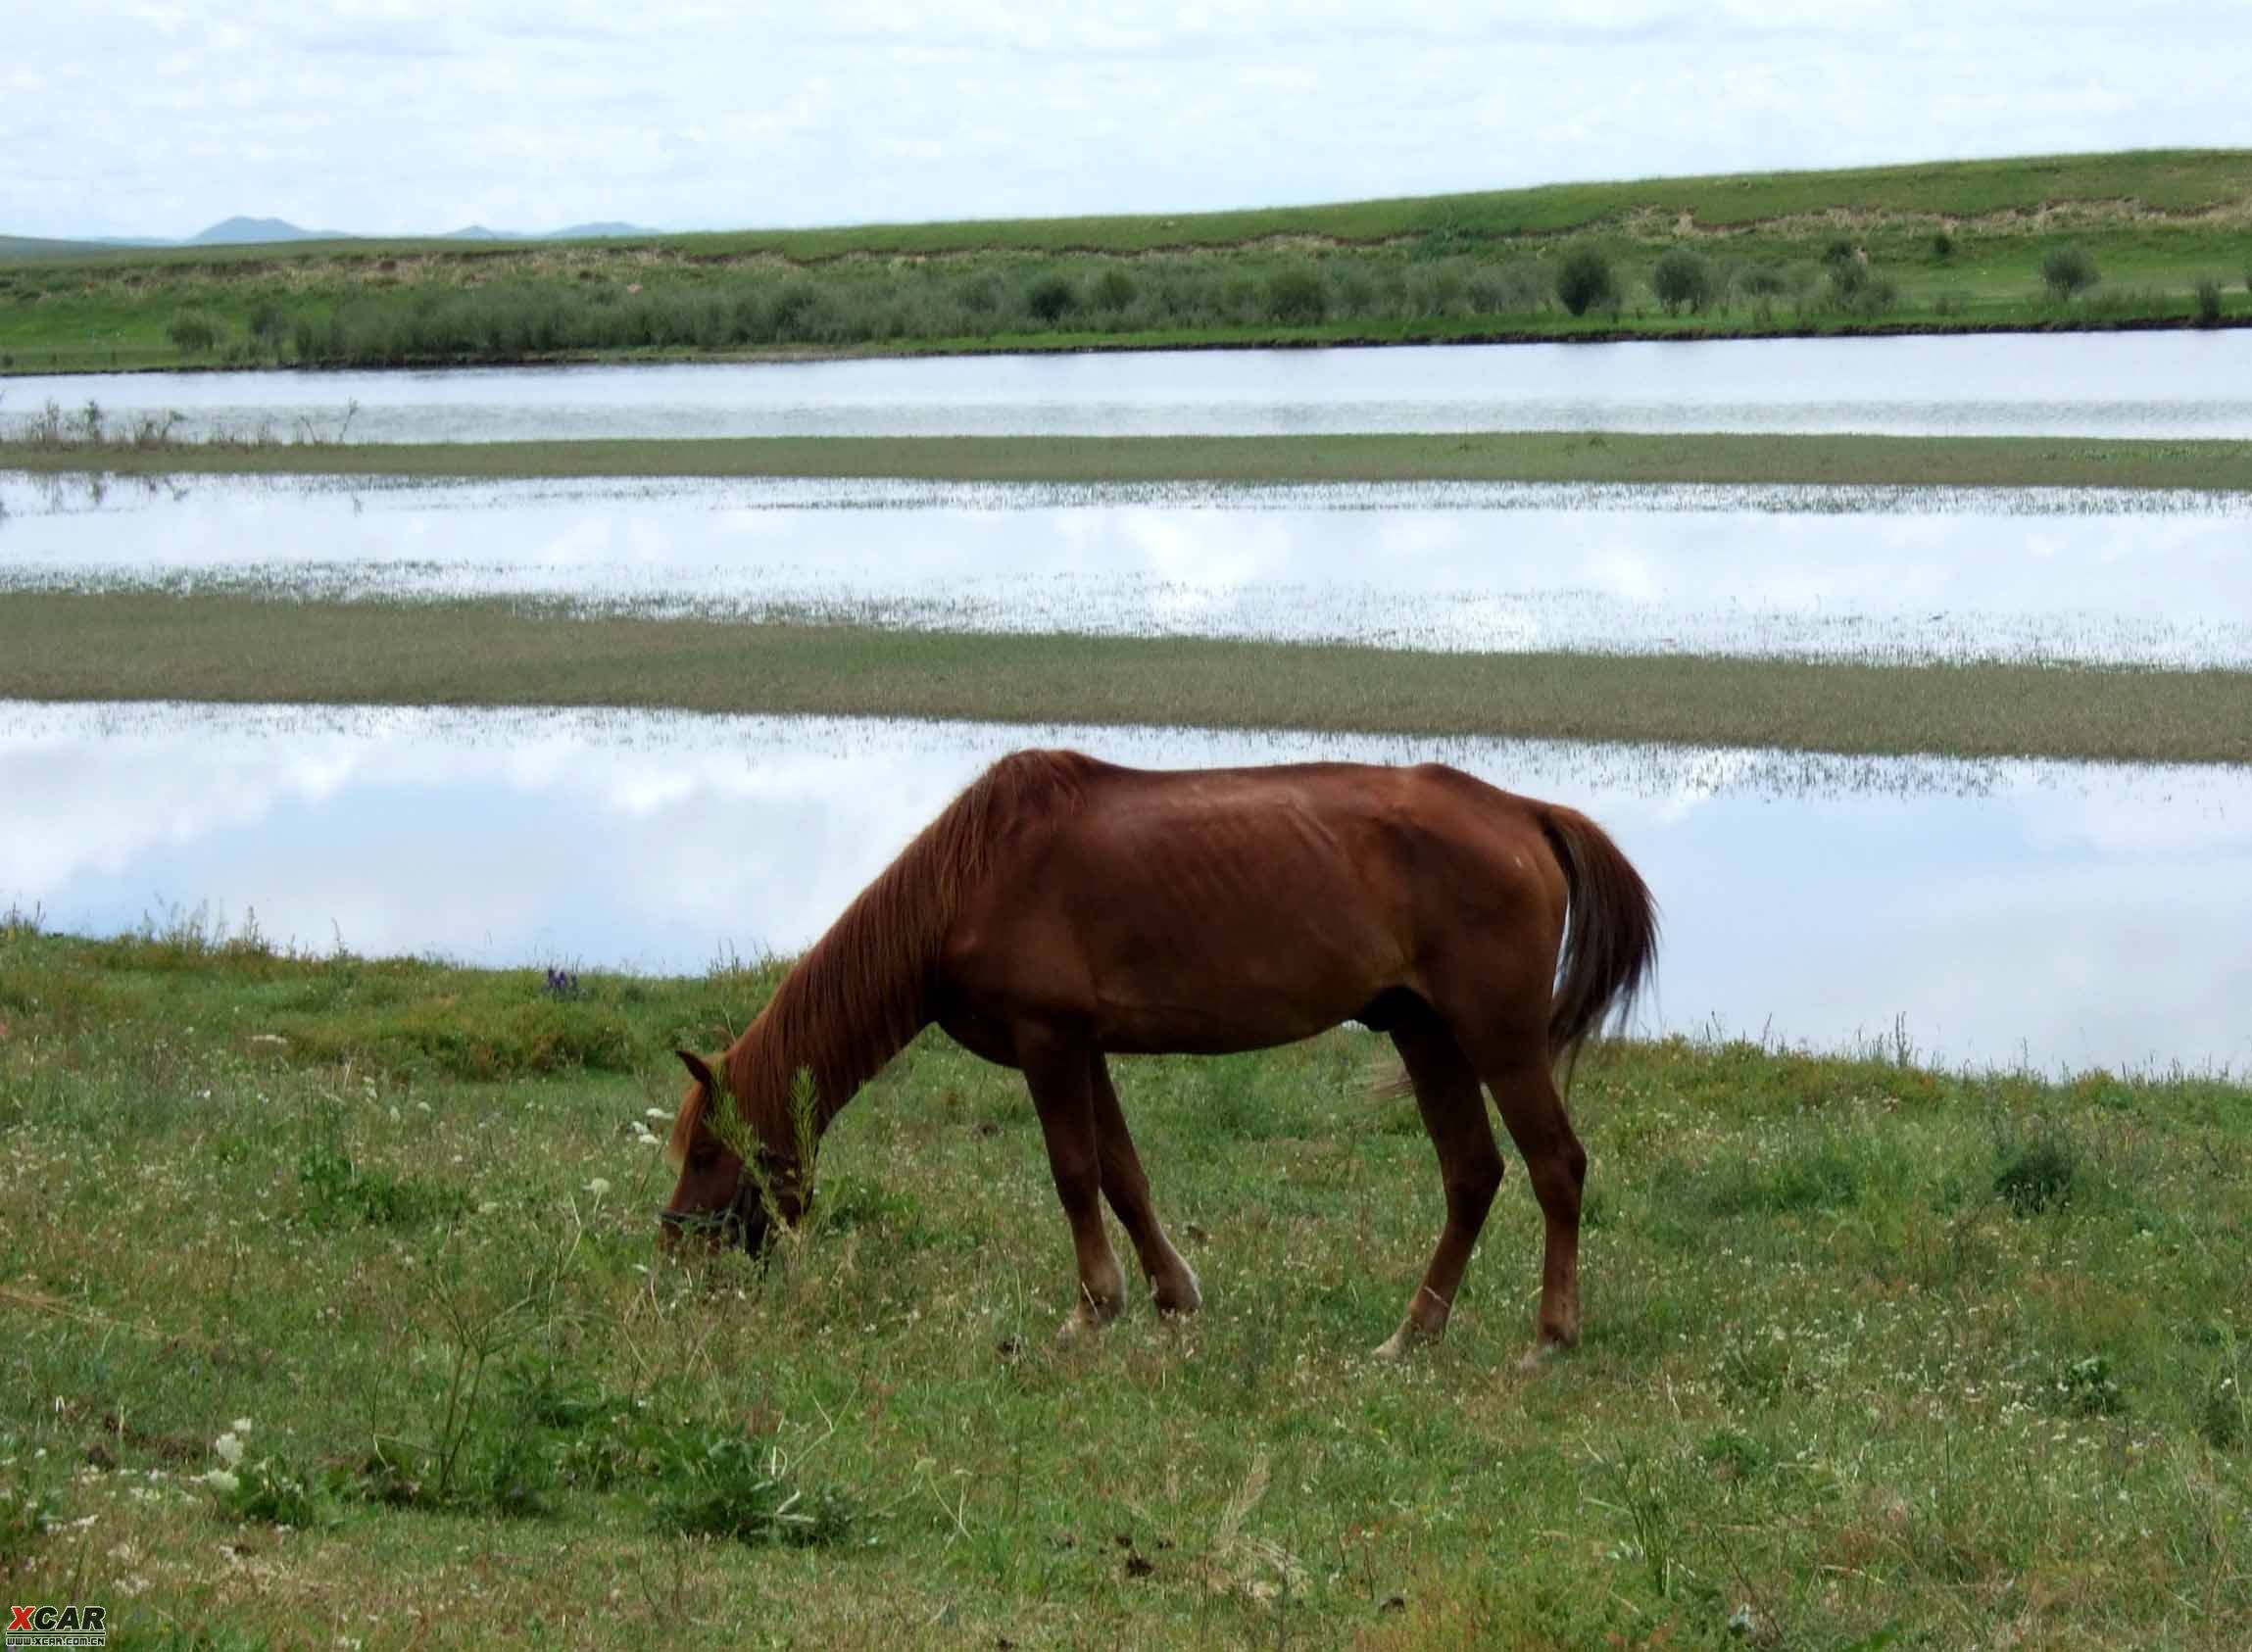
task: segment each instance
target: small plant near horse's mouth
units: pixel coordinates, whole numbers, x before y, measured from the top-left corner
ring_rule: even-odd
[[[851,1500],[835,1489],[801,1485],[779,1450],[720,1430],[684,1430],[672,1440],[664,1485],[654,1501],[652,1514],[661,1529],[684,1533],[726,1537],[748,1543],[802,1547],[841,1542],[852,1533],[860,1517]]]

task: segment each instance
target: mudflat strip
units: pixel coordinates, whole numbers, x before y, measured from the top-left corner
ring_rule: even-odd
[[[28,592],[0,599],[0,698],[421,705],[613,705],[725,711],[1183,725],[1786,747],[1797,750],[2157,761],[2252,761],[2252,672],[1997,663],[1897,666],[1685,656],[1438,653],[1214,639],[930,633],[843,626],[531,613],[495,602],[415,604],[276,602],[241,597]]]

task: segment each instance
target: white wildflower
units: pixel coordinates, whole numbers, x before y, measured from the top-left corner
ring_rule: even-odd
[[[214,1452],[230,1468],[239,1467],[244,1455],[244,1447],[238,1436],[230,1432],[219,1436],[214,1443]]]
[[[669,1120],[674,1116],[664,1109],[653,1106],[645,1109],[645,1116],[650,1119],[661,1120]]]
[[[608,1193],[611,1190],[611,1184],[604,1178],[596,1177],[586,1184],[584,1190],[599,1199]]]
[[[253,1432],[253,1419],[246,1417],[241,1417],[234,1420],[231,1425],[231,1432],[237,1435],[246,1435]]]
[[[238,1490],[240,1482],[237,1476],[227,1471],[214,1469],[203,1477],[204,1482],[220,1493],[230,1494]]]

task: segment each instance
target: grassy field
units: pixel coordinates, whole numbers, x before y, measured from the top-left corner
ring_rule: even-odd
[[[1766,746],[1846,753],[1921,753],[2168,761],[2252,761],[2252,673],[2005,664],[1883,666],[1673,656],[1465,655],[1200,639],[943,633],[774,623],[573,615],[494,602],[405,604],[267,601],[252,597],[21,592],[0,597],[0,699],[335,704],[620,705],[1007,721],[1300,729]]]
[[[1582,1063],[1573,1107],[1591,1153],[1582,1350],[1525,1376],[1540,1223],[1519,1174],[1503,1190],[1446,1344],[1401,1368],[1372,1363],[1436,1236],[1441,1193],[1412,1103],[1370,1093],[1378,1041],[1343,1033],[1257,1057],[1121,1062],[1120,1086],[1166,1217],[1203,1278],[1208,1308],[1187,1326],[1159,1325],[1143,1301],[1091,1344],[1053,1341],[1071,1290],[1069,1250],[1021,1085],[932,1037],[909,1048],[845,1115],[826,1144],[814,1220],[765,1269],[662,1265],[650,1241],[669,1178],[640,1135],[677,1099],[670,1046],[714,1047],[772,988],[766,965],[672,981],[274,954],[255,940],[184,930],[111,943],[54,938],[19,921],[0,929],[1,1560],[12,1599],[107,1603],[131,1646],[726,1640],[743,1644],[1964,1647],[2241,1647],[2252,1629],[2252,1092],[2215,1079],[1949,1077],[1897,1052],[1826,1058],[1741,1045],[1620,1045]]]
[[[104,439],[0,440],[0,470],[148,477],[219,473],[495,479],[589,476],[824,477],[1060,483],[1458,481],[1777,484],[1929,487],[2100,487],[2234,491],[2252,490],[2252,441],[1987,437],[1579,433],[1363,434],[1308,436],[798,438],[367,444],[271,439],[182,441],[165,435],[139,440],[114,417]]]
[[[2252,317],[2252,151],[2155,151],[1805,172],[1646,180],[1215,214],[730,232],[577,243],[338,242],[89,254],[0,249],[0,371],[92,370],[229,363],[353,364],[1305,342],[2141,324],[2237,323]],[[2047,254],[2069,243],[2088,254],[2101,280],[2066,300],[2050,297],[2040,270]],[[1574,251],[1598,251],[1611,265],[1613,288],[1572,309],[1558,279]],[[1669,251],[1698,260],[1702,274],[1687,288],[1661,284],[1658,260]]]

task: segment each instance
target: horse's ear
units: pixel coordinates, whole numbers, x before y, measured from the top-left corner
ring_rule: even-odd
[[[716,1093],[717,1087],[711,1070],[702,1058],[686,1050],[676,1050],[675,1053],[698,1084],[708,1090]]]

